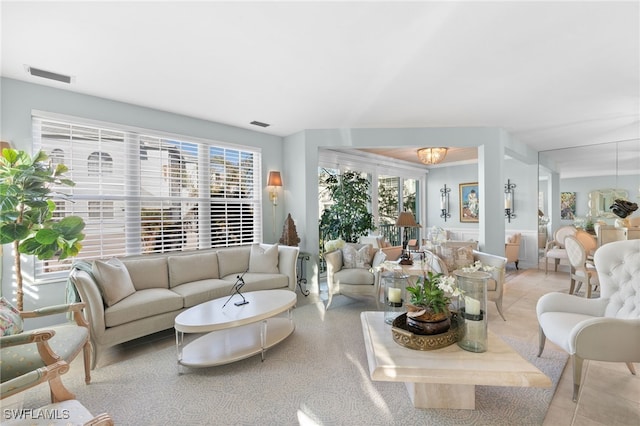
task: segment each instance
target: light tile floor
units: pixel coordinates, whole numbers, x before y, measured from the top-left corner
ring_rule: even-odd
[[[572,402],[572,367],[570,359],[565,368],[543,425],[548,426],[640,425],[640,376],[632,376],[624,363],[611,363],[586,361],[583,368],[583,385],[578,403]],[[503,302],[503,307],[507,321],[502,321],[495,308],[489,310],[489,325],[495,332],[513,335],[530,340],[537,343],[538,339],[535,305],[541,295],[551,291],[568,292],[569,280],[567,272],[549,272],[546,276],[543,267],[517,271],[512,267],[508,269]],[[125,361],[129,358],[163,347],[175,345],[173,333],[165,332],[121,345],[108,351],[100,361],[102,365]],[[310,294],[307,298],[297,288],[299,305],[316,302],[321,299],[326,301],[326,284],[321,283],[319,292],[317,286],[309,286]],[[77,358],[69,374],[82,374],[82,367]],[[519,317],[518,321],[508,321],[515,316]],[[636,369],[640,371],[640,365],[636,365]],[[549,346],[554,344],[547,342]]]

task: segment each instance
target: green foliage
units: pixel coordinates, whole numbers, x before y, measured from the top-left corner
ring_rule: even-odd
[[[359,236],[367,235],[370,230],[375,230],[373,215],[369,210],[369,206],[371,199],[369,190],[370,182],[359,173],[352,171],[347,171],[340,175],[335,175],[328,173],[322,174],[321,185],[326,187],[333,204],[324,210],[319,221],[320,235],[322,240],[336,239],[340,237],[347,242],[357,242]]]
[[[438,286],[438,284],[443,276],[442,274],[430,271],[423,277],[418,279],[415,286],[409,286],[405,289],[411,294],[410,303],[416,306],[420,306],[429,309],[435,313],[446,312],[451,301],[444,290]]]
[[[63,194],[51,191],[51,186],[74,186],[73,182],[62,175],[69,170],[64,164],[54,166],[47,161],[48,157],[42,150],[31,158],[27,152],[10,149],[3,149],[0,159],[0,244],[13,243],[16,250],[20,253],[37,256],[40,261],[57,257],[61,260],[77,255],[82,246],[84,222],[79,216],[69,216],[59,220],[53,217],[56,206],[52,199],[67,197]],[[18,306],[22,310],[22,278],[20,264],[20,257],[16,255],[16,266],[18,285]]]

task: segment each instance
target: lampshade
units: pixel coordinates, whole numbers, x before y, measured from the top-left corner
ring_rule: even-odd
[[[268,177],[268,181],[267,186],[282,186],[282,182],[281,175],[279,171],[270,171]]]
[[[428,148],[422,148],[417,150],[417,155],[420,161],[426,165],[430,165],[437,164],[443,161],[446,155],[448,148],[442,147],[432,147]]]
[[[415,221],[413,214],[410,212],[403,211],[405,212],[401,212],[397,219],[396,224],[397,227],[421,227]]]

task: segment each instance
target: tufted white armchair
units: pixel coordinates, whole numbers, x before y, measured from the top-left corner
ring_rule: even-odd
[[[596,251],[594,260],[598,272],[601,290],[600,298],[591,299],[577,298],[565,293],[550,293],[541,297],[537,304],[537,314],[539,325],[539,356],[541,356],[547,338],[568,352],[572,358],[574,387],[572,400],[577,401],[581,380],[583,359],[611,362],[625,362],[632,374],[636,374],[633,362],[640,362],[640,239],[609,243]]]

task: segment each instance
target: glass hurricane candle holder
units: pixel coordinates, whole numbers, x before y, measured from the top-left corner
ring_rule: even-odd
[[[463,334],[458,344],[462,349],[473,352],[486,352],[488,338],[487,331],[488,320],[487,313],[487,281],[492,276],[487,272],[478,271],[472,272],[464,272],[457,269],[454,273],[456,277],[460,294],[458,302],[460,315],[463,322]]]
[[[407,275],[398,271],[387,271],[382,274],[382,281],[384,293],[384,319],[386,324],[392,324],[395,319],[405,311]]]

